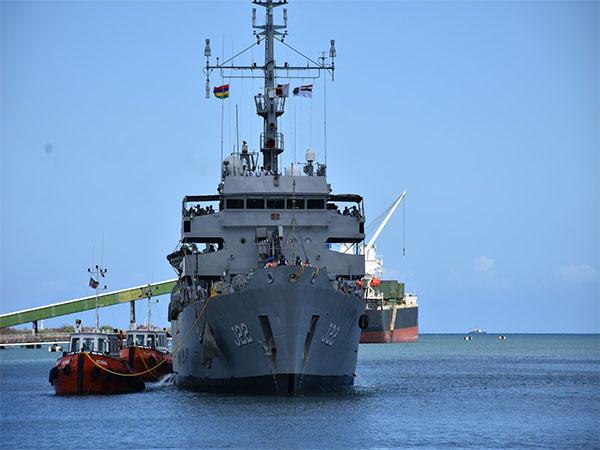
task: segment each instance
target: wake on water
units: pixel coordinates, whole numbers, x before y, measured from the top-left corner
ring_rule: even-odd
[[[172,374],[167,374],[165,375],[155,383],[148,383],[146,384],[146,388],[147,390],[151,390],[163,388],[168,386],[172,386],[174,383],[174,374],[170,373]]]

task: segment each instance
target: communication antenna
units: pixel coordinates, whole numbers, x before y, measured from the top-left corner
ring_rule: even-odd
[[[104,291],[108,288],[104,283],[103,287],[101,282],[107,272],[107,268],[102,268],[96,264],[94,269],[87,268],[90,275],[90,280],[89,284],[95,291],[95,315],[96,313],[95,331],[98,332],[100,331],[99,322],[99,296],[100,292]]]
[[[147,330],[150,331],[151,323],[151,310],[152,288],[150,284],[148,284],[148,286],[144,289],[143,294],[147,297],[148,303],[148,307]]]
[[[210,64],[210,40],[206,40],[205,52],[206,60],[204,71],[206,77],[207,97],[210,97],[210,76],[214,70],[218,70],[222,79],[245,78],[264,78],[264,90],[254,97],[257,114],[263,118],[264,122],[263,131],[260,137],[260,150],[263,155],[263,167],[270,167],[275,174],[280,173],[278,157],[284,150],[284,142],[283,135],[278,129],[278,119],[284,113],[285,97],[276,95],[275,83],[279,72],[285,73],[285,78],[292,79],[316,79],[321,76],[321,72],[326,71],[334,79],[335,40],[331,40],[329,54],[330,62],[326,62],[323,56],[318,63],[285,42],[287,34],[288,16],[286,7],[283,11],[283,24],[274,24],[274,9],[287,4],[287,0],[254,0],[254,6],[265,7],[265,22],[261,25],[257,24],[256,15],[256,8],[252,8],[252,18],[253,34],[256,39],[254,43],[226,60],[221,61],[217,58],[216,64]],[[274,47],[275,40],[289,48],[306,60],[306,65],[291,65],[286,62],[282,65],[276,65]],[[234,59],[259,44],[264,43],[265,53],[264,65],[260,66],[253,62],[249,65],[238,65],[233,63]],[[308,72],[307,75],[290,76],[289,71]],[[261,75],[255,74],[255,71],[262,71]]]

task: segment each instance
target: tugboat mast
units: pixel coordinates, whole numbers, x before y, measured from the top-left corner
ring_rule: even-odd
[[[256,25],[256,7],[252,12],[252,19],[256,43],[227,60],[220,63],[217,57],[217,65],[210,65],[211,48],[210,39],[206,39],[204,53],[206,60],[204,71],[206,75],[206,97],[210,98],[210,75],[213,70],[218,69],[223,79],[238,78],[256,78],[251,72],[262,69],[264,73],[264,92],[258,94],[254,97],[257,114],[263,118],[263,130],[260,137],[260,149],[263,155],[263,167],[279,175],[278,155],[284,151],[284,140],[283,133],[279,132],[277,120],[284,112],[286,94],[278,93],[275,82],[278,70],[286,70],[286,78],[311,79],[319,78],[322,70],[329,71],[333,80],[334,66],[334,59],[336,55],[335,41],[331,40],[329,55],[332,61],[328,64],[325,57],[319,58],[319,62],[312,60],[296,49],[284,42],[287,32],[287,9],[283,9],[283,25],[274,24],[273,8],[288,4],[287,0],[253,0],[253,4],[264,7],[266,11],[265,25]],[[257,66],[255,62],[248,66],[233,65],[231,61],[262,41],[265,46],[265,58],[263,67]],[[274,50],[275,39],[307,60],[305,65],[291,66],[286,62],[281,66],[276,65]],[[289,71],[317,71],[303,76],[290,76]],[[249,75],[239,75],[240,71],[251,71]]]
[[[104,278],[107,271],[107,269],[95,265],[94,271],[88,267],[88,273],[91,275],[90,286],[95,289],[95,332],[100,332],[99,317],[99,293],[107,289],[106,285],[102,286],[101,279]],[[91,285],[95,284],[95,286]]]

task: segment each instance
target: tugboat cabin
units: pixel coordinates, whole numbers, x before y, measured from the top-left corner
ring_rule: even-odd
[[[154,349],[161,352],[166,353],[168,352],[168,347],[167,336],[165,332],[142,330],[128,330],[127,332],[126,347],[138,347]]]
[[[70,353],[87,352],[92,353],[96,353],[113,356],[118,356],[120,348],[119,343],[119,337],[117,334],[101,333],[83,333],[75,333],[70,336]]]

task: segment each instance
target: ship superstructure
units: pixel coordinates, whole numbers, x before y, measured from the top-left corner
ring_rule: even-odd
[[[313,152],[309,150],[301,175],[294,171],[282,173],[278,157],[284,150],[284,136],[278,129],[278,119],[284,113],[285,97],[278,94],[276,84],[278,71],[305,70],[334,74],[335,45],[332,40],[328,58],[295,67],[275,64],[274,44],[286,37],[287,11],[283,11],[284,25],[274,24],[274,9],[288,2],[265,0],[252,3],[265,9],[265,24],[256,26],[256,9],[252,12],[257,44],[264,45],[265,65],[232,66],[228,61],[210,65],[210,40],[206,41],[207,96],[210,94],[209,75],[216,70],[226,79],[228,72],[263,71],[265,87],[254,98],[257,113],[263,120],[260,147],[263,167],[258,168],[258,155],[249,151],[246,145],[222,160],[220,184],[215,195],[189,195],[183,198],[180,243],[167,258],[178,274],[178,281],[172,293],[169,311],[173,335],[173,366],[176,386],[200,391],[293,394],[306,391],[334,390],[351,386],[354,380],[361,326],[365,327],[363,292],[356,283],[365,273],[364,256],[357,250],[364,237],[364,211],[362,197],[354,194],[333,195],[326,177],[326,165],[317,163]],[[333,250],[333,244],[354,245],[355,251],[346,253]],[[340,208],[351,207],[354,214],[340,214]]]

